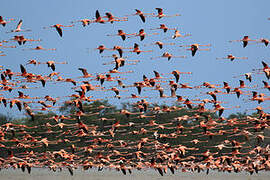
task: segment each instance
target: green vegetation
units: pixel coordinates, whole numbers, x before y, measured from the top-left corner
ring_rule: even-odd
[[[110,142],[116,145],[117,140],[123,140],[133,145],[135,149],[130,149],[126,150],[122,149],[119,151],[125,151],[132,152],[137,149],[138,140],[142,138],[148,138],[161,143],[166,144],[170,147],[182,145],[194,149],[187,151],[187,156],[204,152],[209,149],[211,152],[226,153],[231,153],[234,148],[225,148],[218,150],[216,146],[220,144],[224,144],[225,140],[240,142],[243,148],[239,148],[243,152],[248,152],[258,145],[264,146],[270,143],[268,138],[263,141],[258,141],[255,134],[262,133],[270,133],[264,128],[254,129],[253,127],[259,122],[247,120],[248,116],[258,118],[258,114],[249,115],[240,113],[230,115],[228,119],[220,118],[214,112],[206,112],[200,113],[195,109],[190,110],[179,106],[167,107],[164,105],[148,105],[147,109],[144,113],[140,113],[139,109],[134,105],[126,103],[122,104],[121,110],[111,105],[106,101],[96,101],[91,103],[83,103],[84,114],[79,117],[76,114],[77,108],[72,104],[66,104],[60,108],[60,112],[69,118],[55,120],[56,114],[52,113],[37,113],[33,122],[30,118],[13,119],[7,116],[1,115],[1,125],[5,128],[5,124],[10,122],[15,124],[26,125],[26,127],[14,127],[17,131],[8,130],[4,138],[11,140],[6,142],[0,142],[7,147],[13,147],[12,149],[8,148],[1,148],[0,157],[6,157],[8,149],[16,153],[20,153],[33,150],[37,152],[56,151],[64,149],[68,152],[72,151],[71,144],[78,148],[90,146],[97,143],[100,147],[95,152],[105,151],[109,154],[110,150],[106,149],[106,145]],[[34,148],[30,147],[26,148],[14,148],[25,136],[25,134],[29,134],[39,140],[46,138],[49,142],[48,146],[43,145],[39,147],[42,143],[36,142],[31,144]],[[78,136],[79,130],[78,123],[81,122],[89,128],[85,136]],[[142,147],[143,152],[151,152],[154,150],[146,146],[153,147],[151,143]],[[253,136],[236,135],[247,129]],[[114,125],[114,138],[110,135],[109,131]],[[120,113],[122,108],[127,110],[129,115]],[[200,123],[210,124],[205,130]],[[193,143],[194,139],[200,140],[200,143]],[[232,118],[237,124],[230,124]],[[61,123],[65,123],[63,127],[57,126]],[[226,147],[233,147],[230,143]],[[101,139],[96,142],[97,137]],[[109,142],[103,140],[108,138]],[[119,123],[119,127],[114,124]],[[154,119],[155,124],[151,123]],[[215,122],[215,125],[210,125]]]

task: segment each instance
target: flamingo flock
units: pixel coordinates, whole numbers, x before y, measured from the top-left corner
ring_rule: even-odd
[[[103,60],[109,58],[109,62],[99,63],[105,67],[112,66],[104,72],[92,72],[94,67],[76,67],[79,76],[71,77],[58,71],[58,66],[68,66],[70,62],[49,60],[43,62],[36,59],[26,60],[18,65],[19,71],[14,70],[1,66],[0,97],[1,107],[16,109],[27,117],[28,125],[21,123],[9,122],[0,126],[0,169],[7,168],[19,168],[24,172],[31,173],[31,168],[47,168],[53,171],[61,170],[66,167],[72,176],[75,169],[83,168],[83,170],[96,169],[100,172],[104,169],[114,169],[126,175],[134,170],[155,169],[162,177],[169,171],[173,174],[177,171],[184,172],[207,172],[212,171],[235,172],[247,171],[251,174],[270,169],[270,153],[269,136],[270,114],[266,112],[270,101],[269,90],[270,68],[267,61],[259,61],[255,69],[247,69],[247,73],[233,77],[240,84],[236,86],[230,84],[227,79],[213,84],[206,81],[201,83],[187,82],[182,81],[182,76],[189,78],[196,72],[184,71],[177,68],[170,72],[159,72],[155,70],[149,75],[141,73],[140,81],[132,79],[135,67],[140,63],[144,63],[144,54],[150,54],[149,61],[155,61],[165,57],[167,64],[173,61],[189,59],[204,53],[211,53],[212,44],[185,43],[185,39],[189,38],[193,34],[180,32],[177,27],[171,27],[160,23],[160,27],[142,28],[129,32],[119,28],[116,32],[109,32],[105,35],[110,41],[114,41],[119,35],[124,44],[128,41],[133,43],[133,47],[116,45],[108,47],[102,43],[91,49]],[[97,9],[94,18],[76,20],[67,25],[57,24],[43,27],[44,31],[56,30],[60,38],[65,38],[64,30],[75,28],[77,23],[82,23],[82,28],[104,24],[109,24],[117,27],[117,23],[125,23],[132,18],[139,18],[141,24],[147,24],[149,17],[157,21],[167,18],[181,18],[180,13],[170,14],[161,8],[155,8],[153,13],[145,13],[138,9],[125,16],[116,17],[107,11],[103,17]],[[258,103],[255,107],[248,109],[254,114],[241,117],[225,118],[224,111],[240,108],[241,104],[232,106],[222,99],[229,96],[237,100],[244,99],[246,103]],[[6,48],[18,48],[13,43],[23,46],[27,43],[41,43],[42,39],[29,39],[17,34],[0,42],[1,56],[9,56],[5,52]],[[45,96],[31,96],[31,89],[47,88],[52,86],[64,86],[62,96],[57,96],[49,93]],[[269,42],[266,38],[252,39],[245,35],[242,39],[228,41],[232,43],[242,43],[243,48],[259,43],[264,43],[266,49]],[[109,99],[114,99],[120,102],[129,102],[131,107],[118,109],[114,106],[100,103]],[[229,54],[215,59],[234,61],[247,61],[248,57]],[[1,28],[7,28],[17,19],[0,16]],[[16,29],[8,31],[7,34],[27,32],[32,30],[22,28],[24,21],[20,19]],[[58,48],[43,48],[40,44],[33,48],[25,48],[21,50],[43,50],[56,51]],[[31,73],[30,66],[46,70],[47,74]],[[173,54],[164,50],[165,46],[169,48],[179,48],[181,53]],[[158,105],[156,101],[174,102],[174,105]],[[151,44],[144,43],[149,37],[155,40]],[[64,107],[72,108],[68,113],[60,110]],[[65,94],[66,89],[72,90],[73,94]],[[253,77],[260,78],[260,83],[255,82]],[[105,98],[98,96],[99,92],[103,94]],[[191,97],[191,92],[197,95]],[[169,40],[175,40],[172,44]],[[105,57],[105,53],[111,54]],[[183,42],[179,43],[180,37]]]

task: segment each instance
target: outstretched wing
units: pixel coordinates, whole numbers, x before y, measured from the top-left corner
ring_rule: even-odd
[[[145,16],[142,14],[139,15],[141,19],[145,24]]]
[[[57,31],[61,38],[62,36],[62,29],[59,27],[57,26],[55,27]]]
[[[139,48],[139,45],[136,43],[134,43],[134,48]]]
[[[117,49],[117,50],[119,54],[121,58],[123,54],[123,50],[121,49]]]
[[[17,29],[21,29],[22,24],[22,20],[20,20],[16,28]]]
[[[163,13],[163,9],[161,8],[154,8],[158,11],[159,15],[161,13]]]
[[[197,50],[198,49],[193,49],[192,52],[192,56],[194,56],[196,54]]]
[[[82,68],[78,68],[78,70],[82,71],[83,75],[87,75],[88,73],[86,69]]]
[[[108,12],[104,14],[106,14],[106,15],[109,19],[112,18],[112,14]]]
[[[20,69],[22,74],[26,74],[26,70],[22,64],[20,64]]]
[[[160,76],[159,72],[158,72],[154,70],[153,72],[154,72],[156,78],[160,78]]]
[[[248,44],[248,41],[243,41],[243,45],[244,49]]]
[[[97,9],[96,11],[96,19],[99,19],[100,17],[99,11]]]
[[[268,69],[268,67],[269,69],[268,64],[266,64],[263,60],[262,62],[262,66],[263,64],[264,68]]]

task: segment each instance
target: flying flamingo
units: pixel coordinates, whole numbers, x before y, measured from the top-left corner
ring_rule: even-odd
[[[143,22],[144,23],[145,23],[145,19],[144,12],[143,14],[140,10],[136,9],[135,8],[136,14],[134,15],[139,15],[141,19]]]
[[[170,15],[166,15],[163,13],[163,9],[161,8],[155,8],[158,12],[158,14],[156,15],[154,15],[154,17],[158,17],[160,19],[163,17],[168,17],[181,16],[180,14]]]
[[[93,21],[92,22],[104,24],[106,21],[103,19],[102,18],[100,15],[99,11],[97,9],[95,15],[96,19]]]
[[[171,58],[186,58],[186,56],[174,56],[171,54],[167,52],[166,52],[162,54],[162,56],[157,57],[153,57],[150,59],[164,58],[168,58],[168,62]]]
[[[185,46],[182,45],[178,47],[188,47],[188,46],[192,47],[186,50],[190,50],[192,52],[192,56],[194,56],[198,50],[203,51],[209,51],[210,49],[209,48],[205,49],[199,49],[199,46],[207,46],[207,47],[211,46],[211,44],[203,45],[197,44],[194,44],[190,45],[183,45]]]
[[[28,60],[29,61],[25,64],[27,65],[32,64],[34,65],[41,64],[41,62],[38,62],[38,61],[34,59],[32,59]]]
[[[252,69],[255,70],[261,70],[265,71],[266,70],[270,70],[270,68],[266,62],[262,61],[261,64],[262,62],[263,68],[261,69]]]
[[[129,52],[136,52],[134,53],[140,54],[142,52],[154,52],[152,50],[144,51],[143,51],[139,49],[139,45],[136,43],[134,43],[134,47],[132,51]],[[120,55],[120,57],[121,57],[121,56]]]
[[[269,40],[265,38],[261,38],[258,40],[256,40],[256,43],[262,43],[267,47],[269,43]]]
[[[224,86],[222,87],[227,91],[225,92],[230,93],[231,88],[228,84],[227,82],[223,82]]]
[[[164,34],[165,33],[169,30],[177,30],[174,28],[169,28],[164,24],[160,24],[160,27],[156,28],[152,28],[149,30],[155,30],[159,29],[163,30]]]
[[[111,14],[110,12],[106,12],[106,14],[105,12],[106,16],[104,16],[108,18],[107,22],[113,23],[115,21],[119,21],[117,22],[122,21],[127,21],[128,20],[127,17],[121,18],[116,17]]]
[[[235,88],[232,92],[235,92],[237,96],[238,99],[242,93],[243,95],[243,93],[239,88]]]
[[[122,57],[123,53],[123,49],[127,49],[128,48],[124,48],[120,46],[114,46],[113,49],[109,49],[111,50],[115,50],[118,51],[120,57]]]
[[[243,42],[243,48],[245,48],[248,44],[249,41],[255,41],[257,40],[253,40],[248,37],[250,36],[244,36],[243,39],[239,40],[231,40],[228,42]]]
[[[191,36],[191,34],[183,34],[185,35],[180,34],[180,31],[176,29],[173,36],[171,37],[174,39],[178,38],[179,37],[184,37]]]
[[[250,83],[252,80],[252,78],[251,73],[245,73],[244,75],[247,80],[249,80]]]
[[[107,63],[103,63],[103,65],[114,64],[115,62],[115,66],[114,69],[117,70],[120,68],[118,67],[123,67],[125,65],[135,65],[139,62],[141,61],[139,60],[126,60],[125,58],[121,58],[119,57],[115,54],[111,55],[113,56],[107,56],[109,57],[113,57],[114,59],[115,60]],[[132,63],[130,63],[126,64],[126,61],[130,62],[134,62]],[[104,57],[106,56],[101,56]]]
[[[138,15],[141,19],[144,24],[146,20],[145,18],[146,16],[144,15],[153,15],[153,13],[143,13],[141,10],[135,9],[136,13],[134,14],[128,15],[126,16],[131,16]]]
[[[23,22],[21,19],[17,25],[16,29],[14,30],[12,30],[9,32],[6,33],[17,32],[25,32],[32,31],[30,29],[24,30],[21,29],[22,23]]]
[[[268,82],[264,81],[262,81],[264,85],[264,88],[268,89],[270,92],[270,84],[269,86]]]
[[[55,62],[55,61],[47,61],[46,63],[43,63],[43,64],[47,64],[49,68],[50,67],[53,71],[55,71],[55,64],[67,64],[67,62]],[[41,64],[42,64],[42,63]]]
[[[40,46],[36,46],[35,48],[21,49],[24,50],[46,50],[44,51],[50,50],[54,51],[57,49],[55,48],[43,48],[43,47],[39,45]]]
[[[228,59],[232,61],[236,59],[248,59],[248,57],[236,57],[231,54],[227,55],[227,57],[220,58],[216,58],[217,60],[220,59]]]
[[[177,83],[179,80],[180,74],[192,74],[192,72],[181,72],[177,70],[175,70],[170,73],[173,74],[176,80]]]
[[[111,49],[107,48],[103,45],[100,45],[96,48],[95,49],[99,50],[99,52],[100,54],[104,52],[104,50],[109,50]]]
[[[83,74],[82,78],[83,76],[83,78],[94,77],[86,71],[88,70],[84,68],[78,68],[78,70],[80,70]]]
[[[14,20],[13,18],[9,19],[9,21],[4,20],[2,16],[0,16],[0,23],[4,28],[6,25],[6,24]]]
[[[155,43],[147,44],[143,46],[156,45],[158,45],[159,48],[162,49],[164,45],[175,45],[175,43],[164,43],[160,41],[156,41]]]
[[[39,39],[36,40],[32,39],[28,39],[26,38],[22,35],[18,36],[14,36],[14,38],[10,39],[16,41],[17,41],[19,45],[25,44],[28,40],[30,42],[37,41],[42,41]]]
[[[136,35],[130,34],[133,35],[133,36],[134,37],[139,36],[140,37],[140,41],[144,40],[145,36],[158,35],[158,33],[146,34],[144,30],[145,29],[140,29],[138,34],[134,34]],[[130,36],[130,37],[127,38],[132,38],[132,36]]]
[[[135,35],[136,33],[131,34],[127,34],[122,30],[118,30],[118,34],[111,34],[106,36],[120,36],[124,42],[125,38],[126,40],[126,35]]]
[[[63,34],[62,27],[73,27],[74,25],[75,24],[69,25],[56,24],[48,27],[44,27],[44,29],[49,28],[55,28],[61,38]]]
[[[10,108],[11,108],[16,104],[17,107],[20,112],[22,109],[22,102],[20,100],[16,99],[12,99],[10,102]]]
[[[80,20],[70,22],[72,23],[72,24],[76,22],[81,22],[83,27],[84,27],[90,24],[91,20],[89,19],[82,19]]]

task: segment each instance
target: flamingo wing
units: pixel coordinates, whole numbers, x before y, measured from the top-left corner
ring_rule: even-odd
[[[63,34],[63,33],[61,28],[57,26],[55,27],[57,31],[60,36],[61,38]]]

